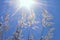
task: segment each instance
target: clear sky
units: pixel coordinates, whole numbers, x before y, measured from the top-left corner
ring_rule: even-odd
[[[45,7],[48,11],[48,12],[52,14],[53,15],[53,19],[54,25],[52,27],[56,28],[55,29],[53,33],[53,38],[50,40],[60,40],[60,0],[42,0],[44,3],[47,3],[47,6],[42,6]],[[0,16],[4,16],[6,13],[10,13],[8,14],[13,15],[11,14],[15,12],[14,7],[12,7],[7,3],[3,2],[6,0],[0,0]],[[13,35],[11,34],[15,31],[16,27],[15,27],[17,23],[16,20],[17,22],[17,16],[18,18],[19,14],[14,15],[16,16],[10,17],[9,22],[10,26],[9,24],[9,28],[8,32],[5,32],[4,36],[3,34],[4,38],[3,39],[5,40],[6,37],[11,36]],[[35,31],[29,28],[34,34],[36,37],[34,38],[37,38],[33,40],[38,40],[39,37],[40,36],[35,34],[39,34],[39,31],[35,30],[37,31]],[[29,34],[29,30],[28,29],[24,29],[22,30],[26,33],[23,33],[25,37],[25,40],[27,40],[28,34]],[[39,15],[39,12],[41,14],[40,10],[42,9],[38,8],[35,8],[37,9],[34,9],[37,15]],[[3,22],[1,19],[0,17],[0,22]],[[41,26],[39,23],[38,26]],[[20,11],[16,12],[19,13],[19,12]],[[40,3],[40,0],[39,1]],[[45,1],[46,2],[44,2],[44,1]],[[12,20],[12,21],[11,22],[11,20]],[[13,23],[12,24],[12,22],[13,22]],[[42,29],[41,28],[41,30],[42,30]],[[35,33],[36,32],[38,33]]]

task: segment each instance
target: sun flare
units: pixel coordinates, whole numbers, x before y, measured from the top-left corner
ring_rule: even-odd
[[[24,7],[25,8],[30,9],[35,2],[33,1],[35,0],[17,0],[17,6],[21,7],[20,8]]]

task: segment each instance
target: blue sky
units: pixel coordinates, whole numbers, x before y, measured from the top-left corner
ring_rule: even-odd
[[[52,26],[53,27],[55,28],[54,32],[53,32],[53,38],[51,40],[60,40],[60,0],[42,0],[42,1],[47,1],[45,3],[47,3],[47,6],[42,6],[45,8],[49,11],[49,13],[51,13],[53,15],[53,22],[54,22],[54,25]],[[8,3],[4,3],[5,0],[0,0],[0,16],[4,16],[6,13],[9,13],[11,16],[14,11],[13,10],[15,9],[12,7],[10,7]],[[17,21],[17,17],[19,16],[19,14],[15,15],[13,18],[10,17],[10,19],[9,19],[9,24],[10,24],[10,26],[8,32],[5,32],[5,34],[4,34],[4,39],[5,39],[5,37],[11,36],[12,35],[13,31],[15,31],[16,28],[15,27],[17,23],[16,21]],[[29,31],[28,29],[23,29],[25,33],[23,33],[25,37],[25,39],[27,39],[26,37],[28,37]],[[38,38],[39,36],[35,34],[39,34],[39,32],[37,30],[35,31],[31,29],[31,30],[34,33],[34,36],[37,36],[37,37],[35,37],[36,39],[35,40],[38,40]],[[42,13],[39,10],[42,10],[40,8],[36,8],[35,11],[37,13],[37,15],[39,15],[39,13]],[[0,19],[0,22],[4,22]],[[42,26],[39,23],[38,26]],[[17,12],[18,14],[19,12]],[[12,19],[13,21],[11,21]],[[37,32],[37,33],[34,32]],[[14,30],[12,31],[12,30]],[[40,1],[40,0],[39,0]],[[12,22],[13,22],[13,23]],[[14,26],[14,27],[13,27]],[[30,29],[30,28],[29,29]],[[41,30],[42,30],[42,29]],[[26,31],[27,30],[27,31]]]

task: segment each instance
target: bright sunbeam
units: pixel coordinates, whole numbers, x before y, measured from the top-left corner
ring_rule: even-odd
[[[32,4],[33,6],[35,2],[33,1],[35,0],[19,0],[15,1],[17,2],[17,7],[18,5],[21,9],[22,7],[25,8],[30,9],[32,6]]]
[[[6,1],[4,2],[9,3],[10,6],[14,7],[15,11],[12,15],[12,16],[16,15],[19,10],[23,8],[24,9],[26,9],[30,11],[31,9],[34,10],[34,9],[40,7],[38,8],[43,8],[41,7],[46,6],[46,2],[42,0],[38,1],[39,0],[9,0],[11,1]]]

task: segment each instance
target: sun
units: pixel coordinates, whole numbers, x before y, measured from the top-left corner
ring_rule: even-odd
[[[18,5],[21,9],[22,7],[25,8],[30,9],[34,4],[35,3],[34,0],[17,0],[17,7]]]
[[[9,0],[11,1],[5,1],[10,4],[9,5],[15,9],[15,11],[12,15],[13,17],[16,13],[17,14],[18,11],[21,10],[24,12],[24,10],[28,11],[29,13],[32,9],[33,10],[37,8],[42,8],[42,10],[45,5],[46,7],[46,4],[42,1],[44,0]]]

